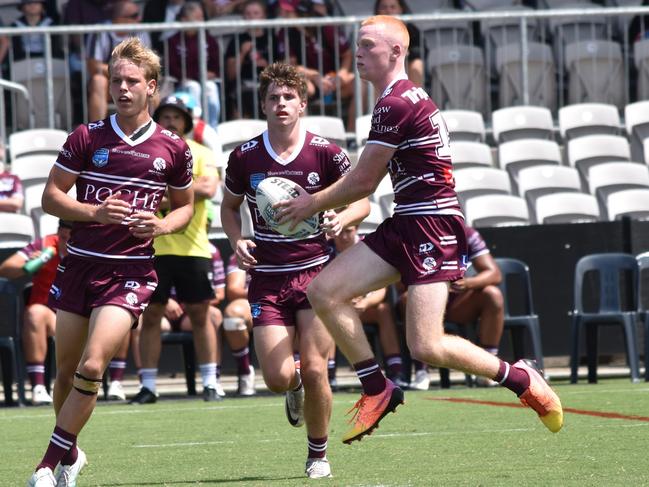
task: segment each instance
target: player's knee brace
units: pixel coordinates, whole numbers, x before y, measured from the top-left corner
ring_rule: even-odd
[[[93,379],[87,378],[82,375],[77,371],[74,376],[73,382],[73,386],[76,390],[82,394],[87,395],[96,395],[98,392],[102,383],[102,379]]]

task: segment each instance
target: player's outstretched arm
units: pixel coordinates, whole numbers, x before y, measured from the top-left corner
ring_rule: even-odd
[[[279,210],[276,218],[280,224],[290,220],[294,225],[316,213],[332,208],[342,207],[371,195],[387,172],[387,166],[395,150],[379,144],[368,144],[364,150],[359,161],[353,170],[334,184],[316,193],[310,194],[298,188],[300,195],[295,199],[279,201],[274,207]]]

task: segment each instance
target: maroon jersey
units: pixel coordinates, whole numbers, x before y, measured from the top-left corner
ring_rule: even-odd
[[[124,134],[117,124],[115,114],[107,119],[79,126],[68,138],[59,154],[55,165],[68,172],[78,175],[76,182],[77,201],[97,205],[118,191],[123,199],[131,204],[132,212],[141,211],[156,212],[167,186],[183,190],[192,184],[192,170],[193,162],[191,152],[185,142],[181,138],[153,122],[143,135],[134,140]],[[75,222],[67,245],[69,253],[76,256],[97,259],[108,259],[113,262],[120,261],[150,260],[153,256],[152,240],[144,240],[133,237],[129,232],[127,225],[129,217],[121,225],[113,224],[108,225],[95,222]]]
[[[251,272],[277,273],[292,272],[310,268],[328,261],[329,251],[325,236],[321,230],[303,239],[281,235],[267,226],[256,206],[256,187],[266,177],[277,176],[289,179],[297,183],[309,193],[313,193],[331,185],[350,170],[350,162],[345,152],[336,145],[321,137],[308,132],[303,129],[296,150],[285,160],[275,153],[270,144],[267,131],[236,148],[230,156],[226,172],[225,186],[232,194],[246,197],[252,215],[256,247],[254,254],[258,263]]]
[[[423,89],[415,85],[406,78],[405,74],[388,86],[374,107],[371,126],[367,144],[378,144],[396,149],[388,165],[395,196],[395,215],[456,215],[463,217],[454,188],[448,130],[439,110]]]
[[[465,225],[465,232],[467,241],[468,251],[468,259],[471,261],[476,258],[482,255],[490,253],[488,246],[479,232],[473,228]]]
[[[12,174],[8,172],[0,173],[0,200],[6,199],[18,196],[23,196],[23,188],[22,183],[20,179],[17,175]]]

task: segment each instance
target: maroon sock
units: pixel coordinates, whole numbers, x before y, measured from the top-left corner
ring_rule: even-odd
[[[45,367],[43,362],[32,362],[26,364],[26,368],[32,388],[36,385],[44,385],[45,383],[44,377]]]
[[[126,363],[126,358],[119,358],[115,357],[109,364],[109,371],[110,381],[122,381],[125,373]]]
[[[522,395],[529,386],[530,384],[530,379],[526,371],[513,367],[508,363],[501,360],[498,372],[494,378],[494,380],[515,393],[518,396]]]
[[[374,358],[353,364],[353,367],[362,385],[363,392],[368,395],[378,395],[385,390],[386,384],[385,377],[384,377],[378,364]]]
[[[396,378],[401,376],[402,368],[402,360],[400,354],[392,354],[385,357],[386,370],[388,378]]]
[[[75,441],[73,445],[63,457],[60,462],[63,465],[72,465],[77,461],[78,455],[78,450],[76,440]]]
[[[314,438],[310,436],[307,436],[308,446],[308,458],[325,458],[326,456],[327,443],[328,437],[326,436],[322,438]]]
[[[238,376],[250,374],[250,357],[249,348],[247,346],[241,349],[232,351],[232,355],[236,358],[237,362],[237,372]]]
[[[35,470],[46,467],[49,467],[53,472],[56,466],[69,451],[73,446],[76,452],[76,440],[77,436],[67,432],[57,426],[55,427],[51,437],[49,445],[43,458]]]

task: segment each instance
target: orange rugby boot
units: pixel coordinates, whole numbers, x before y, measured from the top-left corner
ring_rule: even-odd
[[[530,379],[530,384],[527,389],[519,398],[522,404],[534,410],[545,427],[554,433],[558,432],[563,426],[563,412],[561,403],[559,397],[547,383],[536,367],[534,363],[529,363],[524,360],[520,360],[512,366],[518,369],[526,371]]]

